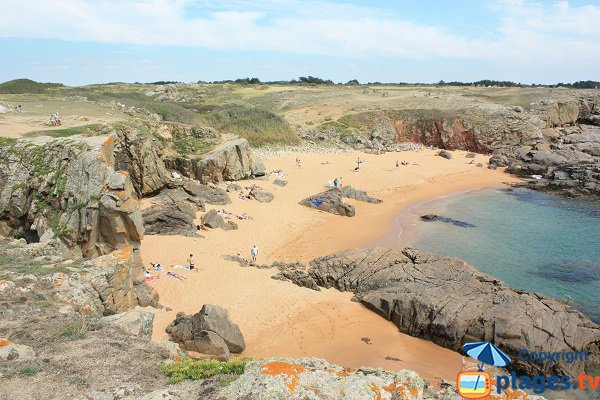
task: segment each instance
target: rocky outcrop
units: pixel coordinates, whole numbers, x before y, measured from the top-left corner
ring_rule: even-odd
[[[115,326],[127,334],[149,340],[152,335],[153,324],[154,318],[154,314],[140,309],[133,310],[114,315],[106,316],[100,319],[100,324],[110,325]]]
[[[356,189],[349,185],[341,187],[341,192],[343,197],[354,199],[360,201],[374,204],[378,204],[382,203],[382,200],[369,196],[366,192],[358,189]]]
[[[165,160],[166,164],[169,168],[177,170],[185,176],[195,179],[205,184],[210,182],[214,183],[252,178],[253,177],[265,175],[265,169],[264,165],[260,159],[254,155],[246,139],[237,138],[225,142],[210,152],[205,154],[199,159],[192,159],[181,157]]]
[[[145,282],[140,254],[130,246],[92,260],[85,261],[82,268],[76,272],[67,273],[57,273],[52,276],[52,283],[55,288],[57,299],[74,306],[75,310],[83,314],[90,312],[98,314],[108,314],[121,312],[129,310],[138,305],[143,306],[156,306],[158,301],[158,296]]]
[[[189,180],[183,184],[183,188],[187,193],[195,198],[200,200],[205,203],[216,205],[225,205],[231,203],[229,196],[225,190],[216,187],[212,187],[193,180]]]
[[[186,202],[180,202],[176,203],[171,203],[159,204],[148,208],[143,211],[144,226],[147,234],[166,235],[181,235],[191,237],[197,236],[194,221],[196,214],[196,210]]]
[[[338,188],[333,188],[331,189],[311,196],[300,201],[299,204],[312,208],[338,215],[351,217],[355,215],[355,210],[353,206],[342,201],[342,191]]]
[[[219,306],[207,304],[197,313],[189,316],[179,312],[176,319],[168,326],[166,330],[174,341],[180,343],[188,350],[210,355],[214,355],[225,359],[229,359],[229,352],[236,353],[240,353],[244,351],[245,347],[245,342],[242,334],[238,326],[230,320],[228,311]]]
[[[257,400],[277,399],[296,400],[312,399],[329,400],[336,400],[350,398],[357,400],[390,399],[423,399],[425,383],[414,371],[404,370],[395,373],[387,372],[380,369],[364,368],[353,370],[348,370],[338,366],[330,364],[323,360],[311,358],[295,359],[281,359],[273,358],[250,363],[246,365],[244,374],[220,393],[221,399],[232,400],[238,399]]]
[[[0,228],[5,236],[24,237],[30,242],[34,242],[45,236],[59,238],[70,247],[79,247],[84,257],[93,257],[111,252],[117,249],[129,246],[137,249],[144,232],[141,213],[139,209],[135,190],[128,172],[115,170],[114,146],[116,135],[105,137],[86,137],[53,139],[42,137],[30,140],[19,140],[15,145],[0,147],[0,158],[2,165],[0,169]]]
[[[402,332],[429,340],[459,352],[465,342],[480,341],[492,341],[513,358],[509,368],[532,375],[541,374],[575,375],[584,370],[592,370],[600,365],[600,327],[572,307],[557,300],[535,293],[512,289],[492,276],[482,273],[458,259],[438,256],[409,248],[402,250],[378,248],[370,250],[349,250],[313,260],[308,266],[279,264],[279,278],[299,280],[304,287],[310,280],[316,286],[354,292],[361,303],[397,325]],[[532,349],[552,352],[571,351],[590,351],[590,361],[568,364],[564,361],[541,364],[519,360],[517,354],[520,349]]]
[[[535,189],[557,192],[574,196],[581,195],[600,195],[600,129],[595,127],[581,126],[557,130],[558,134],[552,138],[544,146],[538,145],[535,149],[530,147],[506,148],[497,151],[490,160],[490,168],[509,165],[506,171],[531,180],[525,184]]]
[[[162,159],[161,147],[155,138],[151,135],[146,133],[142,133],[138,128],[132,125],[124,128],[116,132],[114,151],[115,163],[115,169],[119,171],[126,171],[139,197],[151,195],[160,191],[171,179],[170,173],[167,170]]]

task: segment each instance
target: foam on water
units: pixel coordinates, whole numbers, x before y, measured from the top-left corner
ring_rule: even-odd
[[[425,222],[417,220],[415,234],[410,240],[411,246],[444,255],[459,257],[484,272],[494,275],[512,287],[539,292],[567,301],[596,321],[600,323],[600,201],[564,198],[524,189],[510,189],[494,190],[489,189],[452,196],[422,205],[411,212],[421,214],[435,214],[473,224],[471,229],[437,221]]]

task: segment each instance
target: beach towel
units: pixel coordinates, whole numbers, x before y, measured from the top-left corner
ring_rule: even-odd
[[[145,279],[146,281],[151,282],[156,280],[160,278],[161,277],[157,275],[155,276],[146,276]]]
[[[188,265],[187,265],[174,265],[175,268],[179,268],[181,269],[188,270],[189,272],[190,268]]]
[[[316,200],[312,200],[311,203],[314,207],[318,207],[322,205],[324,202],[323,200],[319,199],[314,199]]]

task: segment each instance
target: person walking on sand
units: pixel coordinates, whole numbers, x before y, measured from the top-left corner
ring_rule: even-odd
[[[296,164],[298,168],[301,168],[301,160],[298,158],[296,158]]]
[[[194,270],[195,268],[195,266],[193,254],[190,254],[190,255],[187,261],[189,266],[189,270]]]
[[[396,164],[396,169],[400,168],[399,167],[399,163],[397,159],[396,162],[395,166]]]
[[[252,262],[256,262],[257,257],[258,253],[258,248],[256,244],[254,244],[251,250]]]

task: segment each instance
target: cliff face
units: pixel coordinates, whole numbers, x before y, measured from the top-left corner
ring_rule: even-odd
[[[3,165],[0,169],[0,235],[26,239],[29,243],[58,241],[82,257],[89,259],[112,254],[115,262],[96,269],[96,274],[82,274],[81,289],[74,289],[77,294],[87,287],[92,293],[89,297],[100,301],[105,309],[113,312],[126,310],[138,304],[155,304],[156,298],[144,282],[141,256],[139,252],[140,242],[144,234],[143,220],[138,203],[138,194],[127,169],[119,170],[115,161],[115,144],[118,134],[100,137],[46,138],[19,141],[12,145],[0,148],[0,159]],[[144,185],[137,187],[143,192]]]
[[[0,227],[3,235],[26,238],[30,242],[59,238],[70,247],[80,247],[83,257],[93,257],[109,253],[117,249],[128,246],[138,249],[144,231],[136,193],[128,172],[115,170],[114,144],[116,136],[103,137],[20,140],[14,145],[0,148],[0,155],[3,165],[0,174]]]

